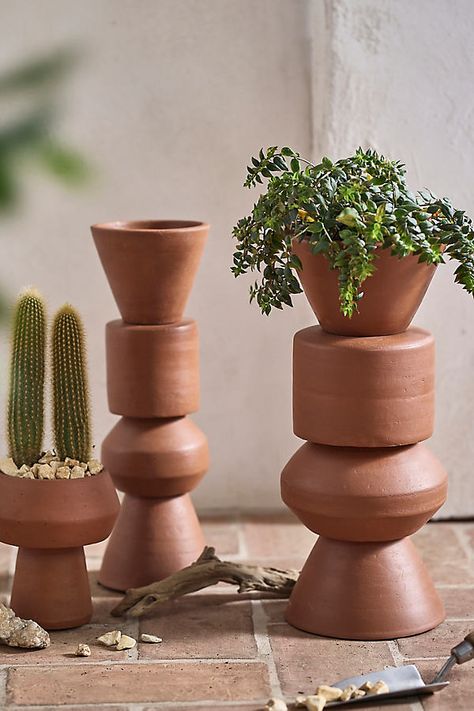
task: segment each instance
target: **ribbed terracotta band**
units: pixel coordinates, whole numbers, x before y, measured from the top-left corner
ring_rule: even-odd
[[[127,324],[120,320],[109,322],[106,327],[107,388],[110,412],[128,417],[147,418],[157,417],[164,418],[183,416],[199,409],[199,343],[197,326],[194,320],[187,319],[173,324],[140,326]]]
[[[419,328],[412,328],[401,334],[376,337],[347,337],[330,334],[315,326],[299,331],[294,337],[293,404],[294,433],[301,438],[315,443],[351,447],[386,447],[410,444],[425,440],[432,435],[434,424],[434,375],[435,359],[434,340],[431,334]]]

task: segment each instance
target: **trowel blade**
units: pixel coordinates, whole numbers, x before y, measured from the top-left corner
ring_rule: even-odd
[[[411,689],[419,688],[425,685],[417,668],[415,665],[407,665],[399,667],[387,667],[383,670],[360,675],[335,682],[331,685],[340,688],[345,688],[352,684],[358,688],[367,681],[376,682],[380,680],[385,682],[388,686],[390,692],[394,692]]]

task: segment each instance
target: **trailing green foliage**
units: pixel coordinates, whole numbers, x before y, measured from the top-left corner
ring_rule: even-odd
[[[91,457],[91,434],[84,331],[80,317],[72,306],[64,305],[57,313],[53,321],[51,343],[53,391],[53,420],[55,447],[60,460],[70,457],[86,463]]]
[[[8,432],[9,454],[19,468],[22,464],[30,465],[38,461],[41,455],[44,430],[44,394],[46,335],[46,320],[44,303],[39,293],[31,288],[20,295],[15,308],[12,326],[12,334],[10,376],[8,407]]]
[[[471,219],[461,210],[454,209],[447,198],[438,199],[429,191],[411,192],[406,185],[405,168],[401,162],[388,160],[374,151],[359,148],[354,156],[334,162],[324,157],[319,165],[313,165],[289,148],[270,147],[252,159],[244,186],[251,187],[268,180],[267,190],[258,199],[250,215],[239,220],[233,231],[237,243],[232,269],[235,276],[257,270],[262,276],[250,289],[250,300],[256,300],[263,313],[269,314],[273,306],[280,309],[285,305],[292,306],[292,295],[302,291],[296,272],[302,268],[300,260],[292,252],[292,240],[306,240],[314,254],[323,254],[338,273],[341,312],[350,318],[357,310],[357,302],[363,297],[362,284],[376,269],[375,252],[376,248],[389,248],[394,256],[399,258],[412,254],[418,255],[419,261],[436,264],[448,258],[458,262],[454,277],[470,294],[474,294],[474,233]]]

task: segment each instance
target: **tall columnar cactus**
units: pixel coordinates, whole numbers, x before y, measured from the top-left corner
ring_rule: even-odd
[[[14,313],[12,328],[10,379],[8,409],[8,433],[9,453],[19,468],[22,464],[33,465],[41,456],[44,427],[44,393],[46,334],[46,319],[44,303],[39,293],[33,289],[28,289],[19,296]]]
[[[68,457],[86,462],[91,458],[91,439],[90,416],[84,331],[80,317],[72,306],[64,305],[55,316],[52,327],[52,345],[53,413],[54,441],[57,453],[62,460]]]

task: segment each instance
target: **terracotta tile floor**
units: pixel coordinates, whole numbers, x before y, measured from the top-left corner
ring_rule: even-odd
[[[254,600],[236,595],[232,588],[223,585],[164,606],[160,615],[139,622],[114,620],[109,614],[118,597],[97,585],[96,574],[104,547],[102,543],[87,549],[95,612],[91,624],[77,630],[53,633],[51,648],[37,652],[19,652],[0,646],[0,709],[42,711],[60,708],[78,711],[124,711],[233,709],[257,711],[271,695],[285,696],[290,701],[297,691],[312,691],[318,682],[415,660],[427,679],[438,669],[452,646],[474,627],[474,523],[431,523],[415,538],[446,604],[448,619],[438,629],[416,637],[388,642],[347,642],[315,637],[290,628],[284,621],[285,601]],[[242,517],[222,514],[203,518],[207,541],[216,547],[219,555],[227,559],[259,561],[268,565],[300,567],[314,543],[314,536],[287,514]],[[384,708],[424,711],[474,710],[474,662],[455,669],[451,677],[453,685],[436,696]],[[163,636],[163,644],[155,646],[142,644],[128,652],[113,652],[94,643],[99,634],[118,627],[137,637],[142,630]],[[15,550],[3,545],[0,549],[0,594],[7,599]],[[92,656],[84,660],[71,656],[80,640],[91,644]]]

